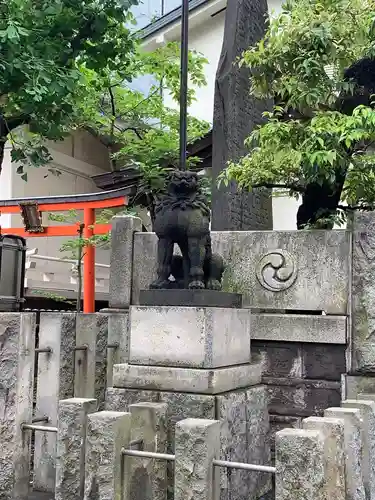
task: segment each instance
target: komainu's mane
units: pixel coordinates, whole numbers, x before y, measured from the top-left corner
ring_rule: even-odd
[[[174,191],[170,190],[162,197],[158,203],[155,209],[155,213],[168,210],[168,209],[173,210],[178,208],[183,209],[199,209],[205,217],[210,215],[210,209],[207,203],[207,200],[197,185],[197,189],[185,198],[175,193]]]

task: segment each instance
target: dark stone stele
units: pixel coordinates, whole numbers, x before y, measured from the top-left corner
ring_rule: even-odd
[[[210,226],[210,209],[206,198],[201,191],[198,176],[196,172],[174,170],[169,177],[167,191],[155,208],[154,230],[158,238],[158,263],[156,280],[150,285],[150,291],[141,291],[140,296],[141,305],[175,305],[237,307],[241,300],[239,294],[221,293],[221,283],[224,270],[224,261],[220,255],[212,253]],[[173,254],[175,243],[180,249],[182,256]]]
[[[257,125],[264,121],[262,113],[270,107],[270,103],[255,98],[250,95],[250,71],[244,66],[240,68],[236,61],[246,49],[254,45],[264,36],[268,11],[267,0],[228,0],[225,16],[225,25],[223,45],[216,76],[214,105],[212,168],[213,175],[212,198],[212,230],[218,231],[241,230],[273,230],[272,211],[272,199],[268,190],[255,190],[251,193],[239,191],[233,182],[228,188],[222,186],[217,189],[217,178],[221,171],[225,169],[228,161],[236,161],[249,152],[243,143]]]
[[[238,308],[242,308],[242,294],[225,292],[213,290],[199,290],[177,289],[171,289],[169,290],[140,290],[139,305],[144,306],[167,306],[176,307],[180,306],[203,307]]]

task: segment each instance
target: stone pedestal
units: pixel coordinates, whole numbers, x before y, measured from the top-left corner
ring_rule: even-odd
[[[129,362],[115,365],[113,373],[113,387],[107,390],[106,409],[114,411],[128,411],[130,404],[153,401],[167,403],[167,427],[169,452],[174,452],[175,425],[178,421],[188,418],[221,420],[220,439],[220,454],[222,459],[260,464],[270,464],[268,437],[269,429],[266,390],[261,384],[261,366],[251,355],[250,310],[246,309],[207,307],[171,307],[131,306],[129,312],[129,328],[124,333],[128,340],[129,350]],[[220,473],[220,500],[256,500],[270,489],[270,475],[256,472],[238,471],[231,473],[224,469]],[[173,466],[168,469],[169,487],[173,484]]]

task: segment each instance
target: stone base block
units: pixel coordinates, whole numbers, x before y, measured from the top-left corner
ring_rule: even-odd
[[[261,363],[256,364],[248,364],[223,368],[207,369],[199,369],[153,366],[148,366],[124,364],[119,364],[114,366],[113,380],[113,387],[126,388],[149,390],[177,391],[193,393],[210,394],[217,394],[245,387],[256,385],[261,383]]]
[[[242,308],[242,295],[238,293],[225,292],[221,291],[204,289],[202,290],[178,289],[165,289],[163,290],[141,290],[140,293],[139,304],[145,306],[169,306],[178,307],[182,306],[197,307],[210,307],[233,308]]]
[[[246,309],[197,307],[167,307],[131,306],[130,311],[130,353],[129,360],[130,364],[172,366],[195,368],[216,368],[249,363],[251,359],[250,348],[250,310]]]
[[[342,400],[351,399],[355,399],[362,393],[368,393],[375,394],[375,377],[358,376],[343,374],[341,382],[341,393]]]
[[[107,409],[117,411],[128,411],[129,405],[140,402],[154,401],[167,403],[168,449],[170,453],[174,453],[174,435],[176,422],[188,418],[201,418],[221,420],[221,458],[226,460],[259,464],[270,464],[270,453],[268,441],[269,427],[267,404],[267,394],[264,386],[258,385],[249,388],[245,388],[217,395],[195,394],[146,390],[111,388],[107,389]],[[270,474],[261,474],[257,472],[240,471],[230,474],[224,469],[220,469],[220,500],[257,500],[264,494],[271,489],[271,481]],[[168,469],[169,483],[173,485],[173,465]]]
[[[253,314],[251,317],[251,328],[253,333],[252,338],[257,340],[287,342],[319,343],[320,344],[346,344],[347,318],[343,316],[315,315],[289,314]]]

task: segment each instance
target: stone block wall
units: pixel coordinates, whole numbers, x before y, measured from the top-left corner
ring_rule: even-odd
[[[97,398],[96,408],[103,409],[107,380],[108,317],[102,314],[50,313],[0,313],[0,446],[4,451],[0,459],[0,499],[13,500],[10,492],[12,488],[16,499],[20,488],[24,491],[26,486],[16,478],[24,475],[29,469],[30,458],[33,465],[32,475],[35,488],[40,491],[54,493],[56,481],[56,432],[36,433],[35,438],[31,439],[31,433],[27,433],[24,440],[20,439],[21,423],[35,421],[51,427],[58,426],[58,401],[69,398]],[[2,458],[7,464],[2,465]],[[4,489],[9,493],[3,494]]]
[[[268,390],[271,443],[271,449],[274,450],[274,433],[286,427],[301,428],[303,418],[310,416],[322,416],[326,408],[333,406],[339,406],[341,401],[341,375],[346,372],[346,345],[287,342],[278,342],[254,340],[252,344],[252,352],[261,359],[262,369],[262,381]]]
[[[213,249],[223,255],[227,265],[223,281],[225,290],[243,293],[245,307],[251,308],[251,338],[253,360],[258,359],[262,365],[262,383],[266,386],[269,397],[269,408],[272,440],[277,429],[301,426],[303,417],[322,415],[326,407],[339,405],[341,396],[341,376],[350,370],[351,309],[352,247],[352,232],[348,230],[329,231],[212,231]],[[156,234],[137,232],[137,223],[120,217],[116,220],[116,236],[122,230],[132,245],[130,266],[124,267],[123,272],[127,273],[126,284],[127,292],[120,294],[127,299],[121,304],[122,310],[139,303],[139,291],[147,287],[156,275]]]

